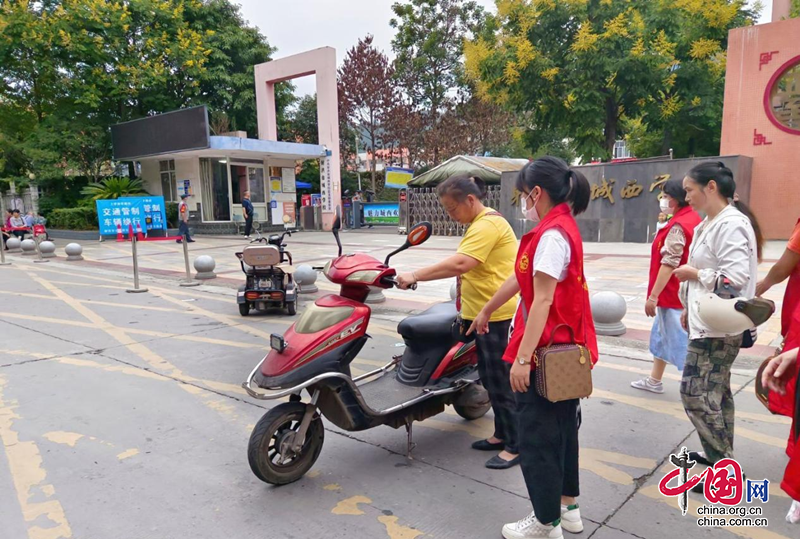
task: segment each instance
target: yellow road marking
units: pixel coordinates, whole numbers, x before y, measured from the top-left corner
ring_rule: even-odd
[[[62,431],[54,431],[43,434],[43,437],[49,441],[55,443],[67,445],[74,448],[77,443],[85,435],[77,433]]]
[[[117,455],[118,460],[124,460],[130,458],[139,454],[139,450],[134,448],[125,451]]]
[[[342,490],[341,486],[335,483],[332,484],[324,485],[323,489],[327,491],[340,491]]]
[[[331,511],[332,514],[339,515],[362,515],[365,513],[357,506],[360,504],[371,504],[372,500],[364,496],[354,496],[339,502]]]
[[[24,519],[28,524],[27,530],[29,539],[67,539],[72,537],[72,532],[63,508],[59,501],[55,498],[55,488],[49,484],[43,484],[47,474],[42,465],[42,457],[34,441],[21,441],[17,432],[13,430],[14,421],[21,418],[15,411],[18,403],[14,402],[5,403],[2,393],[7,380],[0,374],[0,440],[3,444],[12,478]],[[38,488],[49,499],[44,502],[34,502],[30,501],[35,495],[34,489]],[[52,525],[45,528],[31,523],[43,517]]]
[[[398,516],[391,516],[383,515],[378,517],[378,521],[383,524],[386,528],[387,533],[390,539],[415,539],[423,534],[418,530],[398,524]]]

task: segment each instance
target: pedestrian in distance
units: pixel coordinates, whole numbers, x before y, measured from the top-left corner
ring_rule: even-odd
[[[500,213],[483,205],[481,201],[486,195],[486,184],[479,178],[454,176],[437,186],[439,201],[452,219],[469,227],[458,248],[457,253],[434,265],[398,275],[399,288],[405,289],[417,282],[457,277],[457,296],[456,301],[460,319],[460,333],[469,338],[466,332],[481,310],[501,285],[513,275],[513,264],[516,248],[516,238],[510,225]],[[484,451],[500,451],[485,463],[487,468],[494,469],[505,469],[519,464],[516,404],[510,385],[510,365],[503,361],[502,357],[507,345],[510,326],[515,309],[515,294],[511,294],[486,317],[482,325],[483,331],[476,336],[480,380],[489,395],[494,415],[494,431],[492,436],[472,444],[473,449]]]
[[[696,211],[706,214],[705,218],[695,230],[687,262],[673,273],[681,283],[681,299],[684,306],[681,321],[690,336],[680,390],[684,409],[697,431],[703,450],[690,452],[690,459],[709,466],[724,458],[733,458],[734,404],[730,383],[731,368],[749,332],[730,333],[708,325],[700,316],[700,301],[710,293],[715,293],[724,282],[744,299],[752,299],[756,293],[756,281],[763,240],[756,218],[743,202],[733,200],[736,189],[733,173],[722,162],[704,162],[694,167],[682,181],[689,203]],[[693,491],[702,493],[702,482],[694,487]]]
[[[665,183],[659,201],[661,215],[673,215],[657,233],[651,248],[650,268],[648,286],[648,298],[645,304],[645,315],[654,318],[650,336],[649,349],[654,358],[651,372],[649,376],[631,383],[634,388],[655,393],[664,393],[662,378],[667,365],[672,364],[682,373],[688,345],[688,335],[681,325],[680,319],[683,308],[678,295],[680,283],[673,275],[674,270],[687,262],[695,227],[701,222],[701,216],[688,205],[681,178],[672,178]]]
[[[533,510],[528,516],[502,527],[502,536],[508,539],[550,538],[561,539],[564,529],[573,533],[583,532],[583,525],[577,500],[579,488],[578,398],[552,402],[537,391],[532,360],[535,350],[550,344],[578,344],[588,350],[592,365],[598,360],[597,342],[583,266],[583,246],[579,229],[574,216],[586,211],[590,198],[590,185],[584,176],[557,157],[544,157],[528,163],[519,171],[515,188],[520,192],[522,215],[537,225],[521,239],[513,274],[483,308],[470,329],[481,334],[487,332],[487,322],[494,311],[520,292],[521,298],[514,319],[512,334],[503,359],[511,364],[510,382],[518,401],[521,467]]]
[[[254,211],[252,203],[250,200],[250,192],[248,191],[244,193],[242,201],[242,207],[243,217],[245,221],[245,228],[244,235],[246,239],[249,239],[253,227]]]
[[[190,236],[189,225],[188,227],[189,216],[188,205],[186,199],[191,195],[187,194],[181,194],[181,201],[179,204],[179,233],[181,238],[175,241],[181,244],[184,237],[189,244],[195,241]]]

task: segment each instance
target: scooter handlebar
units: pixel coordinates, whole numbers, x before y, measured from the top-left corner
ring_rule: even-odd
[[[395,277],[385,277],[383,280],[385,283],[390,284],[396,287],[398,287],[398,285],[397,281]],[[408,289],[415,290],[417,289],[417,283],[414,283],[408,287],[410,288]]]

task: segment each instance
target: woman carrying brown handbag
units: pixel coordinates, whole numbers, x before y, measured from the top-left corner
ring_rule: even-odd
[[[577,344],[588,350],[593,364],[598,357],[596,337],[583,268],[583,245],[574,216],[586,210],[590,197],[590,185],[580,172],[571,170],[563,160],[553,157],[545,157],[526,164],[517,177],[516,188],[521,194],[521,207],[525,217],[538,225],[521,239],[513,276],[507,280],[479,314],[470,329],[483,333],[491,313],[515,294],[521,292],[520,304],[515,317],[510,342],[503,359],[512,364],[510,377],[512,389],[517,393],[519,423],[521,466],[534,511],[522,520],[504,526],[502,532],[505,539],[523,539],[541,537],[556,539],[562,538],[562,529],[579,534],[583,527],[576,499],[579,489],[577,398],[553,402],[538,393],[533,381],[535,369],[531,364],[535,350],[553,344]]]

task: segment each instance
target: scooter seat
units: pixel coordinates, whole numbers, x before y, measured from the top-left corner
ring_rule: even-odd
[[[452,325],[458,313],[454,303],[442,303],[433,306],[420,314],[409,316],[399,323],[398,328],[398,332],[404,339],[408,339],[414,341],[434,341],[439,343],[450,340],[451,330]]]

